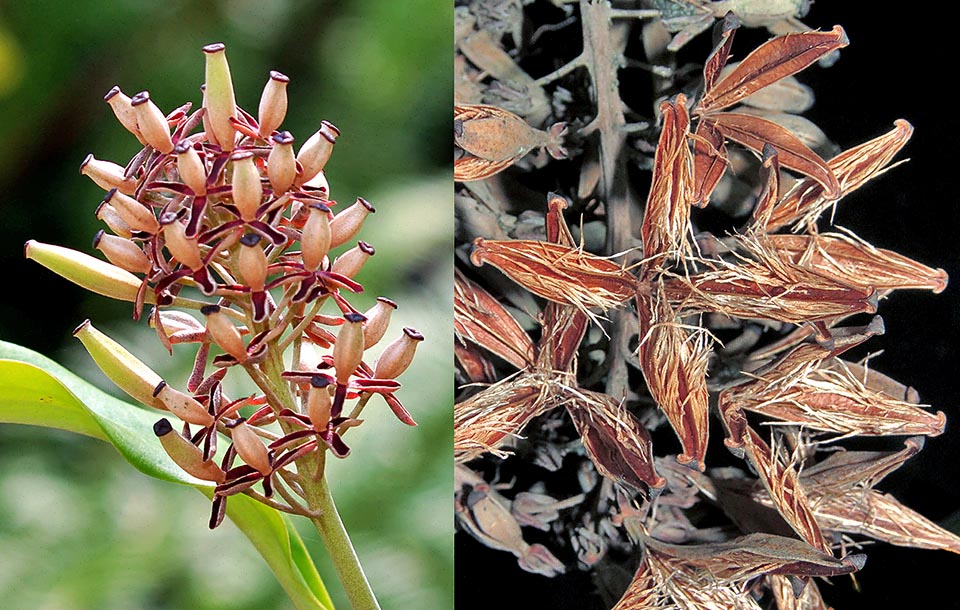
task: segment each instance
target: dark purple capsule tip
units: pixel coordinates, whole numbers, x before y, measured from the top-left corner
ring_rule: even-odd
[[[274,70],[275,71],[270,71],[269,75],[271,79],[279,82],[288,83],[290,79],[282,73]]]
[[[104,97],[104,101],[108,101],[111,99],[121,91],[119,87],[115,85],[110,89]]]
[[[155,423],[153,427],[153,431],[157,437],[161,437],[173,431],[172,425],[166,418],[162,418]]]
[[[248,233],[241,237],[240,242],[242,245],[250,247],[256,246],[262,239],[260,235],[256,233]]]
[[[80,171],[82,174],[82,172],[85,167],[94,157],[92,153],[90,153],[85,157],[80,166]]]
[[[213,43],[202,47],[202,52],[209,54],[220,52],[225,50],[225,43]]]
[[[366,242],[362,241],[358,241],[358,246],[362,252],[366,254],[371,256],[375,254],[375,248],[370,244]]]
[[[76,336],[84,329],[91,324],[90,319],[85,319],[80,325],[76,327],[72,333],[72,336]],[[29,246],[30,242],[27,242],[26,246]]]
[[[224,424],[229,430],[247,421],[246,417],[240,417],[235,420],[231,422],[224,422]]]
[[[191,147],[189,143],[185,141],[179,141],[173,150],[173,153],[179,155],[187,152]]]
[[[218,304],[209,304],[201,307],[200,312],[205,316],[211,315],[220,312],[221,308]]]
[[[334,136],[336,137],[340,135],[340,130],[334,125],[328,121],[324,120],[320,123],[323,126],[334,132]]]
[[[148,91],[142,91],[134,95],[131,99],[131,105],[136,106],[148,102],[150,99],[150,95]]]
[[[393,309],[397,309],[398,307],[397,303],[390,299],[385,297],[379,297],[378,296],[377,301],[385,304],[393,308]]]
[[[315,209],[322,212],[327,213],[331,211],[329,207],[325,204],[321,203],[313,203],[308,206],[311,209]]]
[[[247,150],[241,151],[235,153],[231,156],[231,160],[234,161],[249,159],[254,157],[254,153],[252,151]]]
[[[101,203],[101,204],[105,204],[110,203],[112,199],[119,190],[116,188],[110,188],[105,195]]]
[[[283,145],[288,144],[292,144],[295,140],[293,135],[288,131],[283,131],[273,135],[272,140],[277,144]]]
[[[311,386],[317,388],[324,388],[328,386],[332,383],[328,377],[320,375],[315,375],[311,377],[310,382]]]
[[[356,201],[362,205],[371,213],[375,213],[375,209],[373,205],[368,201],[362,197],[358,197]]]
[[[102,238],[105,232],[101,228],[95,235],[93,241],[93,248],[96,249]]]
[[[177,221],[178,220],[178,216],[177,212],[171,211],[167,211],[160,214],[158,221],[161,225],[165,226]]]
[[[409,327],[404,327],[403,332],[411,339],[416,341],[420,341],[424,340],[424,336],[421,333],[414,329]]]
[[[152,395],[155,399],[164,388],[168,384],[163,380],[161,380],[157,385],[152,394]]]
[[[347,321],[353,323],[364,322],[368,319],[364,315],[356,312],[351,312],[344,315],[344,317]]]

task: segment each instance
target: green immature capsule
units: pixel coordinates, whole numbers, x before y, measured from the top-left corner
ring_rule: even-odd
[[[170,128],[165,116],[151,100],[148,91],[142,91],[131,98],[131,104],[136,112],[138,125],[143,138],[154,148],[164,154],[170,153],[174,148],[170,133]]]
[[[119,300],[134,302],[141,285],[141,280],[130,272],[115,265],[78,251],[63,247],[30,240],[25,245],[25,257],[33,260],[68,280],[95,293]],[[150,303],[154,302],[152,293],[148,293],[145,300]]]
[[[253,153],[249,151],[235,153],[231,158],[233,165],[232,194],[234,202],[240,213],[241,217],[244,221],[252,221],[256,219],[256,212],[262,202],[263,194],[259,171],[256,166]]]
[[[79,339],[96,364],[113,383],[138,402],[159,409],[164,409],[163,403],[154,396],[154,390],[162,381],[160,376],[117,342],[94,327],[88,319],[74,330],[73,336]]]
[[[301,234],[302,259],[305,269],[309,271],[315,271],[319,269],[330,248],[331,235],[330,222],[330,210],[325,204],[315,203],[309,206],[309,213]]]
[[[104,190],[117,189],[124,194],[131,195],[135,192],[137,185],[134,179],[125,177],[125,172],[124,168],[112,162],[97,159],[89,153],[80,166],[80,173],[88,177]]]
[[[245,360],[247,355],[246,348],[239,330],[222,310],[219,305],[208,305],[201,308],[201,313],[206,317],[206,329],[213,341],[225,352],[239,361]]]
[[[375,212],[374,206],[364,199],[359,197],[354,204],[335,215],[331,222],[331,248],[335,248],[353,239],[360,230],[364,221],[368,215]]]
[[[272,471],[272,464],[268,450],[260,438],[246,422],[242,417],[237,423],[230,427],[233,445],[240,457],[249,465],[256,469],[264,476],[270,475]]]
[[[331,384],[328,378],[318,375],[311,377],[310,386],[307,398],[307,414],[315,430],[322,431],[326,429],[330,420],[332,404],[332,399],[330,393],[330,388]]]
[[[113,207],[128,226],[135,231],[140,231],[152,234],[156,234],[160,229],[160,224],[152,210],[132,197],[122,193],[115,188],[108,191],[102,202]]]
[[[333,352],[334,367],[336,371],[336,379],[338,384],[345,385],[362,360],[364,349],[363,324],[367,319],[360,313],[348,313],[344,315],[345,321],[339,330]]]
[[[281,124],[284,120],[288,104],[286,89],[290,79],[280,72],[272,71],[262,94],[258,109],[259,134],[261,138],[267,139]]]
[[[221,43],[215,43],[202,47],[206,57],[205,70],[205,93],[203,105],[206,111],[205,118],[217,141],[224,151],[232,151],[235,146],[235,130],[229,119],[236,117],[236,105],[233,84],[225,52],[225,45]]]
[[[422,334],[411,328],[403,328],[403,335],[385,348],[375,364],[374,378],[381,379],[394,379],[405,371],[413,360],[417,346],[424,338]]]
[[[172,150],[177,157],[177,165],[179,174],[181,179],[193,192],[197,196],[202,196],[206,194],[206,185],[207,177],[205,165],[198,151],[192,146],[185,142],[181,142]]]
[[[274,144],[268,156],[267,163],[267,174],[275,195],[286,193],[292,186],[296,178],[296,160],[293,150],[294,137],[289,132],[285,131],[273,135],[272,140]]]
[[[175,432],[169,421],[165,417],[154,424],[154,432],[165,451],[177,465],[189,474],[199,479],[220,483],[224,482],[226,478],[224,471],[212,460],[203,460],[202,451],[179,433]]]
[[[299,184],[308,182],[323,170],[332,153],[334,145],[340,133],[336,127],[327,121],[322,121],[321,128],[310,137],[303,145],[297,155],[297,160],[303,168],[298,180]]]
[[[120,123],[131,133],[136,137],[141,144],[147,144],[138,127],[137,113],[131,104],[131,98],[125,95],[118,86],[113,86],[103,98],[110,106]]]
[[[213,426],[214,418],[203,405],[191,396],[173,388],[164,381],[160,381],[153,392],[153,396],[161,402],[164,408],[183,421],[205,427]]]
[[[374,255],[375,251],[374,247],[366,242],[360,241],[357,246],[345,252],[335,259],[331,268],[333,272],[352,278],[358,273],[369,258]]]
[[[149,274],[152,269],[152,264],[139,245],[128,239],[107,234],[102,230],[96,234],[92,245],[104,254],[110,262],[132,273],[138,273]]]
[[[387,330],[392,312],[397,309],[397,304],[393,301],[384,297],[378,297],[376,304],[368,310],[365,314],[367,321],[364,325],[364,349],[368,349],[379,342]]]
[[[261,236],[255,233],[248,233],[241,238],[238,264],[241,277],[246,285],[253,292],[264,292],[268,271],[268,263],[264,249],[260,246]]]

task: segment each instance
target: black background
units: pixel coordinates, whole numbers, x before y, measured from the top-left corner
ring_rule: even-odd
[[[940,295],[917,291],[896,292],[878,307],[888,330],[868,343],[869,352],[884,351],[870,362],[874,368],[918,389],[923,401],[947,414],[947,432],[928,441],[923,451],[882,483],[880,488],[936,522],[960,529],[960,420],[956,388],[960,379],[956,361],[960,320],[960,202],[957,195],[960,128],[956,106],[958,8],[956,4],[895,3],[821,2],[814,4],[803,22],[822,31],[842,24],[851,42],[835,65],[825,71],[815,66],[800,74],[800,79],[813,87],[818,101],[808,116],[844,149],[888,131],[896,118],[906,118],[915,128],[914,137],[898,158],[911,160],[841,201],[835,220],[877,246],[892,249],[949,272],[953,283]],[[880,544],[867,547],[868,563],[856,576],[857,590],[848,577],[835,577],[833,585],[820,586],[827,603],[836,608],[960,608],[955,585],[960,575],[960,557],[945,551],[909,549]],[[505,554],[483,547],[464,534],[456,535],[456,606],[459,610],[484,607],[511,608],[603,609],[598,600],[582,594],[593,586],[584,572],[553,579],[524,573]],[[734,59],[744,56],[747,37],[738,35]]]

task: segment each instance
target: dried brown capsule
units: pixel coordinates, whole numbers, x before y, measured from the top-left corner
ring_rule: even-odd
[[[195,445],[178,433],[174,431],[169,421],[163,417],[153,425],[154,432],[166,452],[176,464],[189,474],[200,479],[221,483],[227,478],[224,472],[213,460],[204,460],[202,451]]]
[[[273,469],[272,462],[268,450],[260,438],[247,423],[245,419],[241,418],[234,425],[229,426],[234,447],[241,458],[248,464],[265,476],[270,475]]]
[[[330,420],[332,400],[329,390],[330,386],[332,385],[327,377],[316,375],[310,379],[310,387],[307,397],[307,414],[314,428],[319,431],[325,430]]]
[[[168,385],[165,381],[161,381],[153,391],[153,396],[161,402],[166,409],[183,421],[205,427],[211,426],[214,422],[214,418],[205,407],[192,397]]]
[[[287,192],[293,184],[296,178],[296,160],[293,150],[294,137],[289,132],[285,131],[274,135],[271,139],[274,143],[267,158],[267,173],[275,195]]]
[[[131,133],[136,137],[141,144],[147,144],[138,126],[137,113],[131,104],[131,98],[125,95],[118,86],[113,86],[103,98],[110,106],[120,123]]]
[[[238,361],[242,361],[247,357],[246,348],[239,330],[229,318],[221,309],[220,305],[207,305],[201,309],[201,313],[205,316],[207,332],[216,344],[228,354],[232,356]]]
[[[301,147],[296,159],[303,168],[298,180],[299,185],[308,182],[322,171],[330,157],[335,143],[340,132],[335,126],[326,121],[322,121],[321,128],[310,137]]]
[[[125,194],[132,195],[135,191],[138,183],[132,178],[127,178],[123,167],[111,162],[96,159],[93,155],[89,153],[80,166],[80,173],[89,177],[99,186],[105,190],[116,189]]]
[[[335,259],[332,265],[331,270],[335,273],[351,278],[357,274],[369,258],[374,255],[375,249],[368,243],[360,241],[357,246],[345,252]]]
[[[236,152],[231,158],[233,162],[232,195],[235,204],[240,213],[241,218],[245,221],[251,221],[255,219],[257,210],[262,202],[263,194],[259,171],[255,165],[253,153],[249,151]]]
[[[376,304],[364,313],[368,321],[364,325],[364,349],[368,349],[380,341],[387,330],[392,312],[397,308],[397,304],[393,301],[384,297],[378,297]]]
[[[131,98],[131,104],[136,112],[139,129],[145,140],[154,148],[160,152],[166,154],[172,152],[174,146],[170,134],[170,129],[165,116],[150,98],[149,92],[142,91]]]
[[[331,232],[329,215],[330,210],[325,204],[315,203],[309,206],[308,217],[301,234],[302,258],[304,267],[309,271],[316,271],[320,267],[330,248],[331,238]]]
[[[375,213],[375,208],[365,199],[358,197],[354,204],[336,214],[331,221],[331,239],[330,248],[335,248],[353,239],[359,231],[366,217],[371,213]]]
[[[132,197],[125,195],[114,188],[109,191],[103,200],[103,202],[112,206],[124,222],[134,230],[154,234],[160,230],[160,224],[152,210]]]
[[[177,165],[181,180],[193,191],[194,195],[201,196],[206,195],[206,187],[207,175],[203,160],[200,155],[194,147],[185,142],[181,142],[172,150],[177,157]]]
[[[360,313],[349,313],[344,316],[345,320],[338,333],[333,352],[333,358],[337,383],[342,385],[346,385],[350,377],[362,360],[364,349],[363,322],[367,319]]]
[[[152,263],[140,247],[131,240],[107,234],[102,230],[96,234],[92,245],[104,254],[110,262],[130,272],[148,274],[152,269]]]

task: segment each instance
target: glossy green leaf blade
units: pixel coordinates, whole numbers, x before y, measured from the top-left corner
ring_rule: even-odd
[[[144,409],[112,397],[46,357],[19,346],[0,341],[0,423],[15,423],[67,430],[109,442],[137,469],[155,478],[192,485],[209,497],[214,492],[210,484],[191,477],[179,469],[167,456],[153,434],[152,426],[162,413]],[[230,498],[227,504],[227,515],[248,538],[264,559],[298,610],[332,609],[333,605],[313,562],[296,530],[285,516],[242,494]]]

